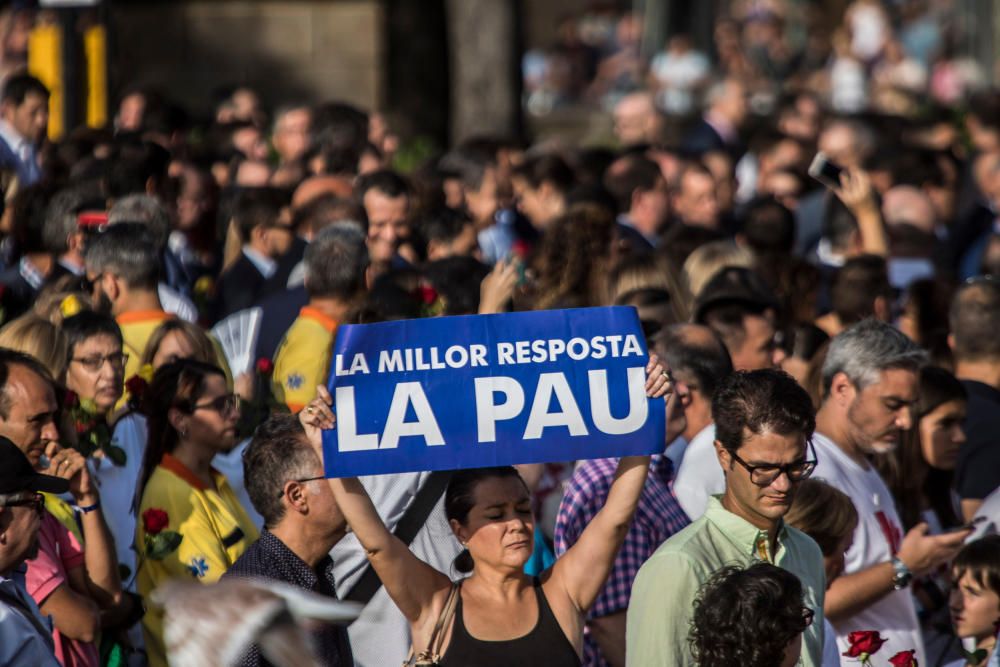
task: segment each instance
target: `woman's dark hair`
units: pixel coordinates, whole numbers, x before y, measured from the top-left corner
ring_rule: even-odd
[[[445,515],[449,521],[454,520],[463,525],[467,522],[469,513],[476,502],[475,493],[476,487],[482,482],[488,479],[499,478],[521,478],[517,470],[511,466],[490,467],[461,470],[454,473],[449,482],[445,493],[444,504]],[[464,574],[470,573],[473,569],[473,563],[469,550],[464,550],[455,558],[454,565],[457,571]]]
[[[68,355],[67,364],[74,357],[76,346],[97,335],[106,335],[116,340],[119,344],[123,343],[121,331],[114,318],[109,315],[88,310],[84,310],[62,321],[62,331],[66,334],[68,346],[67,351]]]
[[[179,435],[168,419],[171,408],[190,414],[205,391],[206,378],[213,375],[225,378],[223,371],[217,366],[188,359],[184,359],[167,364],[158,369],[143,399],[143,412],[146,416],[148,437],[140,480],[134,500],[135,507],[139,507],[146,484],[166,453],[170,453],[177,447]]]
[[[921,513],[926,507],[921,499],[925,500],[945,527],[958,526],[961,522],[954,509],[951,497],[953,472],[932,468],[925,460],[921,444],[919,423],[922,419],[942,405],[951,401],[967,401],[967,394],[963,385],[948,371],[940,367],[928,366],[921,369],[919,398],[913,409],[913,426],[902,435],[900,446],[894,450],[874,457],[874,464],[895,498],[904,529],[909,530],[922,520]]]
[[[768,563],[757,563],[745,569],[727,567],[720,570],[703,586],[695,605],[689,642],[697,664],[703,667],[773,667],[782,663],[787,646],[810,625],[810,614],[804,606],[802,584],[794,574]]]
[[[981,538],[965,545],[956,557],[952,564],[953,581],[955,582],[968,572],[977,584],[1000,596],[1000,539],[1000,535],[992,534]]]
[[[812,360],[817,353],[830,338],[828,334],[813,324],[805,322],[801,322],[791,326],[787,333],[782,347],[788,355],[808,362]]]

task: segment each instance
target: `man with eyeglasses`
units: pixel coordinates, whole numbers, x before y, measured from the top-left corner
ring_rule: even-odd
[[[38,535],[45,502],[40,492],[63,493],[69,489],[67,480],[37,473],[23,452],[7,438],[0,438],[0,664],[15,667],[55,667],[60,664],[56,659],[52,636],[51,621],[43,617],[34,601],[25,589],[25,561],[36,556],[38,549]]]
[[[823,402],[817,414],[817,433],[814,440],[819,462],[815,475],[850,496],[860,517],[850,549],[845,554],[845,573],[831,583],[826,600],[825,613],[837,632],[841,653],[849,647],[848,636],[851,631],[877,629],[895,650],[915,650],[920,664],[930,661],[925,651],[913,597],[907,587],[913,577],[929,573],[951,560],[958,552],[970,531],[928,536],[928,525],[920,524],[904,535],[891,492],[869,461],[869,455],[888,452],[898,446],[902,432],[913,427],[911,410],[917,398],[919,369],[926,361],[925,353],[896,328],[876,320],[864,320],[832,339],[822,370]]]
[[[265,525],[260,536],[230,568],[224,576],[271,579],[335,598],[334,562],[328,553],[346,534],[347,524],[325,480],[322,464],[313,453],[298,417],[293,415],[274,415],[258,427],[243,457],[245,485],[254,507],[264,519]],[[313,632],[315,648],[324,665],[349,667],[354,664],[346,628],[326,624]],[[242,667],[259,667],[267,664],[255,644],[236,664]]]
[[[746,566],[759,561],[770,562],[796,575],[802,581],[805,605],[815,613],[816,621],[803,634],[802,664],[808,667],[821,665],[823,644],[822,623],[825,582],[822,555],[814,540],[782,521],[793,501],[798,482],[810,476],[816,464],[811,442],[815,425],[811,399],[792,377],[776,369],[735,372],[721,382],[712,399],[712,414],[716,427],[715,451],[726,480],[724,494],[710,497],[705,515],[666,541],[641,568],[633,584],[627,620],[627,665],[638,667],[692,667],[696,664],[688,639],[694,606],[701,587],[722,566]]]

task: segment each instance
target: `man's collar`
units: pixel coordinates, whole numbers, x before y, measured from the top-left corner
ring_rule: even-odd
[[[242,251],[247,258],[257,269],[261,273],[265,279],[269,278],[276,273],[278,266],[276,261],[256,251],[249,245],[244,245]]]
[[[6,120],[0,119],[0,136],[8,146],[17,153],[23,144],[31,145],[31,142],[25,138],[11,125]]]
[[[724,508],[721,502],[722,495],[709,497],[705,515],[706,519],[713,523],[736,545],[747,554],[762,560],[774,562],[776,554],[770,554],[770,549],[767,531],[758,528],[742,518]],[[780,544],[787,536],[787,529],[782,521],[777,534],[777,540],[780,550]]]

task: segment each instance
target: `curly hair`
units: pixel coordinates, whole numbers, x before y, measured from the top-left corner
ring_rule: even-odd
[[[790,376],[782,371],[774,369],[763,369],[752,371],[739,371],[731,374],[722,380],[712,399],[712,416],[716,426],[716,437],[727,450],[735,453],[743,444],[747,434],[758,435],[768,432],[784,435],[801,435],[805,443],[812,439],[815,428],[814,408],[808,393]]]
[[[788,645],[810,625],[812,612],[804,607],[802,584],[795,575],[774,565],[761,562],[747,568],[727,567],[719,570],[703,586],[697,599],[688,640],[696,662],[701,667],[770,667],[781,664]]]
[[[569,211],[555,220],[543,239],[537,262],[538,276],[534,309],[596,306],[608,303],[607,273],[609,269],[609,254],[615,231],[615,220],[603,208],[588,204],[580,204],[572,206]]]

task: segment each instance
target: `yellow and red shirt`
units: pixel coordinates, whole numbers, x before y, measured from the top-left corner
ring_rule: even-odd
[[[144,489],[137,520],[136,543],[139,561],[136,583],[140,594],[145,600],[163,582],[174,579],[192,579],[205,583],[216,582],[258,537],[257,529],[240,503],[224,475],[213,469],[214,488],[206,485],[178,459],[166,453]],[[158,560],[147,555],[145,543],[146,533],[143,516],[151,508],[166,513],[166,526],[157,526],[156,534],[168,531],[178,532],[182,538],[176,548]],[[163,612],[154,605],[150,605],[142,621],[149,661],[152,667],[167,667],[163,636]]]
[[[315,396],[317,386],[326,384],[329,372],[332,347],[335,337],[337,322],[313,307],[305,306],[300,311],[299,316],[288,330],[276,353],[272,383],[272,391],[275,399],[287,405],[292,412],[297,412],[307,405]]]

